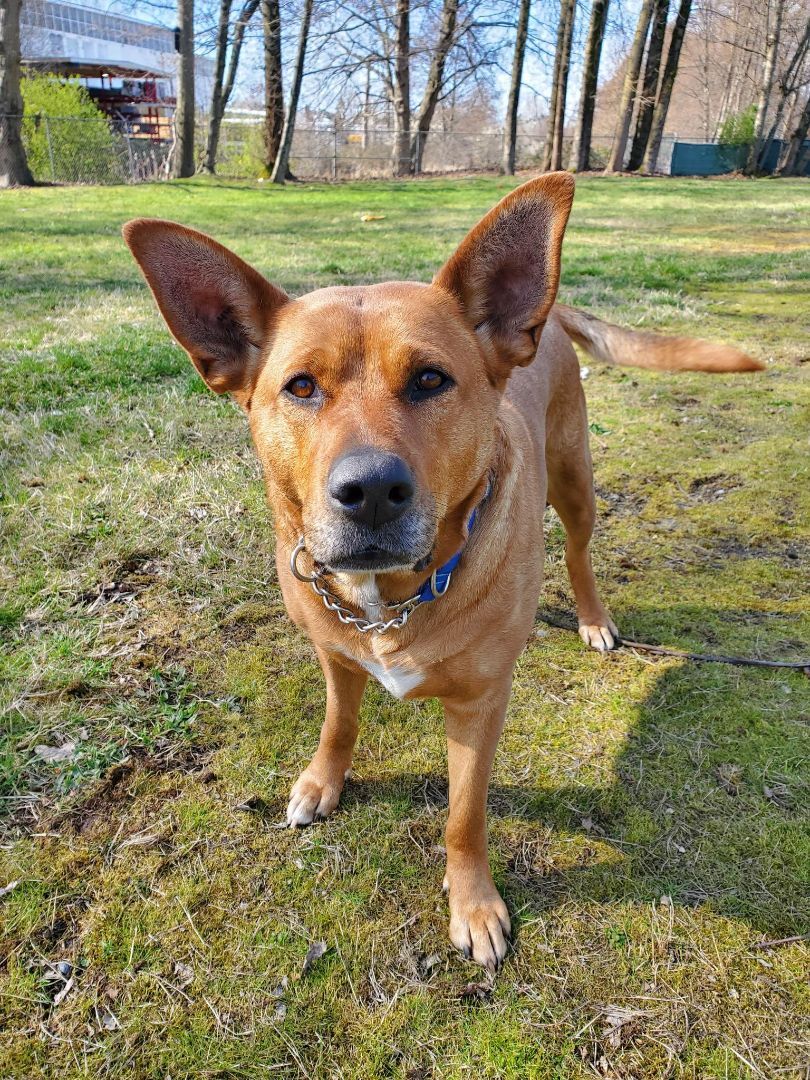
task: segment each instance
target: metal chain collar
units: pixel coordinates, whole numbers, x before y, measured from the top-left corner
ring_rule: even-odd
[[[423,602],[421,592],[399,602],[391,603],[380,603],[379,607],[398,613],[387,620],[370,620],[354,613],[323,583],[325,575],[316,568],[313,574],[304,574],[298,567],[298,558],[306,549],[303,535],[291,554],[290,567],[292,573],[301,582],[310,584],[313,590],[322,600],[325,607],[336,614],[341,623],[353,626],[361,633],[373,632],[382,634],[394,629],[400,629],[405,626],[413,610]],[[430,578],[432,588],[435,596],[444,595],[451,581],[449,575],[443,589],[439,588],[436,581],[436,571]]]

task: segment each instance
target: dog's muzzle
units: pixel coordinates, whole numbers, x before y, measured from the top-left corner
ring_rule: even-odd
[[[351,450],[337,459],[331,468],[326,483],[325,506],[315,519],[306,523],[307,542],[311,554],[316,561],[334,571],[362,573],[412,569],[429,558],[435,537],[436,525],[431,503],[418,499],[415,479],[408,464],[395,454],[373,447],[362,447]]]

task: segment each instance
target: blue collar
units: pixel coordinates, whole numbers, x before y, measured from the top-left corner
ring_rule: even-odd
[[[423,584],[417,595],[420,604],[432,601],[445,594],[450,584],[452,574],[458,566],[466,546],[453,555],[450,560],[437,569]],[[467,523],[468,543],[477,522],[479,511],[490,495],[492,487],[492,481],[490,477],[484,496],[481,501],[472,511]]]

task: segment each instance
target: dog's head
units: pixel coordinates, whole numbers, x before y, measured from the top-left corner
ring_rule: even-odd
[[[526,183],[502,200],[471,232],[429,285],[406,283],[326,288],[293,300],[212,238],[171,222],[143,219],[126,224],[123,233],[151,288],[167,324],[211,389],[232,394],[248,413],[255,442],[273,497],[304,535],[313,558],[332,569],[359,572],[417,569],[460,546],[470,511],[483,496],[494,445],[497,406],[513,366],[530,364],[558,287],[561,243],[573,196],[573,179],[559,172]]]

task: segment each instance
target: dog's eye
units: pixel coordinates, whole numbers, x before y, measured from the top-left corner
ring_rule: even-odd
[[[426,368],[416,374],[411,382],[410,395],[413,400],[421,400],[436,394],[452,385],[452,380],[441,371],[431,368]]]
[[[316,385],[313,379],[304,375],[293,378],[285,387],[285,391],[292,396],[300,400],[304,400],[312,398],[316,391]]]

